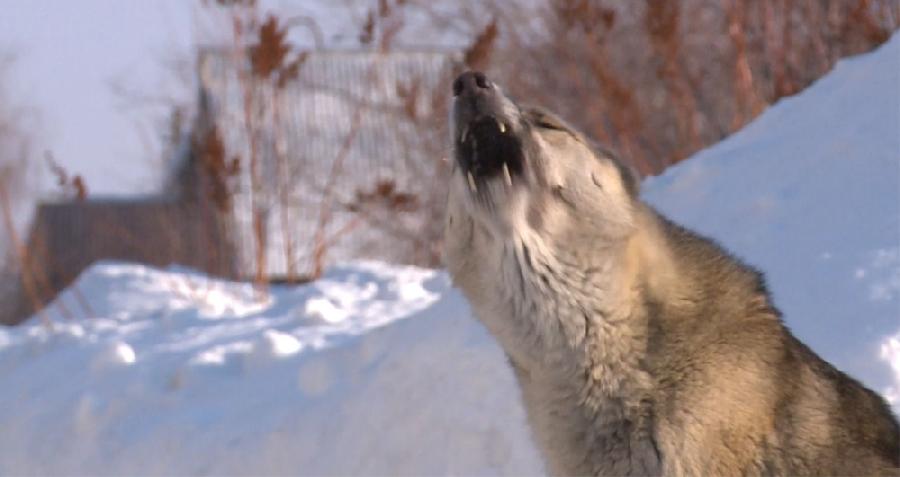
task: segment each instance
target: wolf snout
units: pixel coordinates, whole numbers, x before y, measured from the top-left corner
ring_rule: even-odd
[[[458,124],[464,124],[484,116],[495,116],[500,114],[503,108],[504,96],[497,85],[488,79],[484,73],[476,71],[467,71],[458,76],[452,83],[452,91],[454,98],[454,109],[456,113],[455,118]]]
[[[463,73],[454,80],[452,87],[454,97],[467,96],[472,96],[486,93],[494,89],[494,85],[488,80],[485,74],[477,71],[468,71]]]
[[[485,74],[477,71],[468,71],[458,76],[453,82],[452,91],[454,96],[452,120],[454,125],[452,138],[456,159],[468,182],[469,187],[474,193],[478,188],[479,182],[502,177],[507,186],[512,186],[515,179],[522,174],[524,163],[524,153],[519,135],[517,109],[514,103],[506,97],[499,86],[488,79]]]

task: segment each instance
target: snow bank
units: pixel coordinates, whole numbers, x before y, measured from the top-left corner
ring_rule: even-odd
[[[466,303],[441,272],[369,263],[337,266],[322,280],[300,287],[275,287],[269,296],[260,296],[248,285],[215,281],[185,270],[162,270],[108,262],[89,269],[62,298],[72,304],[81,293],[96,318],[55,324],[52,331],[35,322],[0,332],[0,475],[66,474],[105,475],[362,475],[533,475],[542,469],[529,438],[514,381],[499,349],[471,317]],[[781,102],[739,133],[645,184],[644,196],[672,218],[713,237],[767,273],[775,300],[796,333],[820,354],[900,404],[900,100],[900,35],[876,52],[839,63],[835,71],[798,96]]]
[[[160,271],[136,265],[108,263],[93,267],[75,283],[99,318],[55,325],[52,331],[36,324],[0,332],[0,475],[42,474],[139,475],[274,475],[278,474],[331,475],[522,475],[539,473],[540,464],[529,440],[513,379],[499,350],[469,316],[467,305],[441,272],[368,263],[333,268],[323,280],[300,288],[277,287],[262,300],[248,285],[222,282],[181,270]]]
[[[875,52],[841,61],[833,71],[799,95],[781,101],[740,132],[645,183],[644,197],[672,219],[714,238],[765,273],[776,303],[794,332],[822,356],[877,390],[884,391],[900,407],[900,194],[900,35],[896,35]]]

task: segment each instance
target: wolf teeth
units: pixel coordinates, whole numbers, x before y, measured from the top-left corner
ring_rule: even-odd
[[[499,130],[500,130],[501,134],[506,132],[506,126],[503,122],[499,121],[497,121]]]
[[[469,171],[467,174],[468,183],[471,191],[473,192],[477,192],[477,188],[473,174]]]
[[[509,171],[507,163],[503,163],[503,167],[502,165],[505,181],[507,185],[508,186],[512,186],[512,181],[510,171]]]

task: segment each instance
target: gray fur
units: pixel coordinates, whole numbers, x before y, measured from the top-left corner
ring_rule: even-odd
[[[477,315],[506,352],[520,386],[533,434],[551,474],[561,475],[900,475],[900,440],[897,421],[882,398],[818,357],[789,332],[772,304],[761,275],[709,241],[667,220],[638,199],[636,181],[610,154],[591,145],[584,137],[548,112],[516,106],[494,84],[473,94],[463,90],[456,99],[452,123],[455,163],[451,180],[445,236],[445,261],[456,285],[462,290]],[[486,117],[502,122],[505,132],[483,125]],[[498,165],[505,162],[511,172],[511,186]],[[473,172],[475,189],[469,184],[468,173]]]

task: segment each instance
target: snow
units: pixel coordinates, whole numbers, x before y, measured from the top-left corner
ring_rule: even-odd
[[[467,304],[443,272],[369,262],[348,263],[331,269],[322,280],[298,287],[276,286],[264,294],[247,284],[221,281],[181,268],[160,269],[106,261],[87,270],[59,300],[75,304],[81,296],[90,306],[91,319],[56,320],[50,328],[35,318],[19,327],[0,331],[0,475],[449,475],[541,475],[541,462],[530,440],[514,380],[500,350],[470,314]],[[793,330],[823,356],[884,394],[900,409],[900,87],[900,35],[876,52],[841,62],[835,71],[799,95],[780,102],[739,133],[645,184],[644,197],[672,218],[720,241],[737,255],[766,272],[776,302]]]
[[[84,272],[75,285],[93,306],[98,318],[55,323],[52,330],[37,323],[0,331],[0,475],[41,474],[142,475],[204,474],[253,475],[303,474],[308,475],[525,475],[539,472],[540,464],[529,437],[511,374],[500,352],[484,330],[468,316],[467,305],[442,272],[374,263],[356,263],[331,269],[322,280],[300,287],[275,287],[264,297],[248,285],[214,280],[183,269],[158,270],[130,264],[101,263]]]

